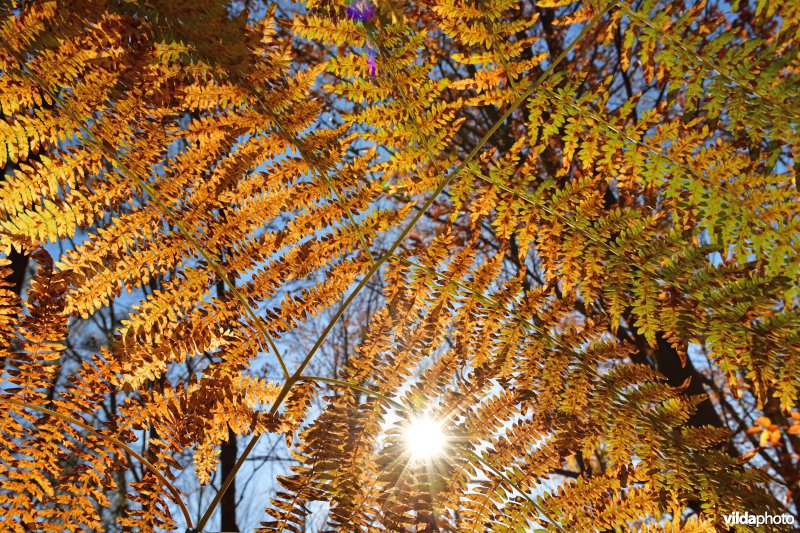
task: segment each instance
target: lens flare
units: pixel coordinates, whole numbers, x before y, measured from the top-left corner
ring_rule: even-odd
[[[442,424],[428,415],[424,415],[414,419],[404,428],[404,437],[406,448],[412,460],[418,462],[423,462],[430,461],[444,454],[447,440]]]

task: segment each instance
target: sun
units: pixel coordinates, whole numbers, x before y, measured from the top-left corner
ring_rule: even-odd
[[[418,462],[429,462],[444,454],[447,440],[442,423],[436,420],[429,415],[426,414],[411,420],[408,425],[404,428],[403,435],[407,451],[413,461]]]

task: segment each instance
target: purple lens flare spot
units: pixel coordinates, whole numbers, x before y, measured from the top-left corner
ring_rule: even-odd
[[[366,60],[369,71],[369,75],[373,78],[376,74],[377,70],[376,60],[374,52],[375,51],[369,50],[367,52],[367,60]]]
[[[366,0],[355,0],[349,4],[346,10],[346,13],[349,18],[358,22],[367,22],[374,18],[376,11],[376,6],[372,3]]]

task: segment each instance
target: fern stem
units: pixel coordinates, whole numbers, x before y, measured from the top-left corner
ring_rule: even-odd
[[[260,434],[252,436],[250,440],[237,461],[229,475],[224,481],[207,508],[197,525],[195,531],[201,531],[210,518],[216,507],[231,484],[237,473],[260,438]],[[313,376],[301,375],[295,380],[300,381],[306,381],[325,382],[346,387],[363,392],[380,399],[397,408],[403,410],[404,406],[382,394],[365,387],[342,380],[317,376]]]
[[[382,400],[388,404],[398,409],[403,410],[407,409],[404,405],[388,397],[383,394],[368,388],[349,382],[349,381],[319,376],[301,375],[299,379],[301,381],[306,381],[323,382],[350,388],[357,391],[362,392]]]
[[[616,4],[618,0],[613,0],[597,13],[575,38],[539,77],[512,104],[499,118],[470,152],[467,156],[453,171],[450,175],[445,177],[440,184],[433,192],[385,253],[373,264],[362,279],[345,300],[331,319],[296,371],[287,382],[288,387],[283,388],[276,399],[270,412],[274,414],[288,393],[291,386],[296,381],[329,334],[336,323],[358,294],[386,261],[393,256],[395,251],[442,192],[458,174],[460,174],[501,126],[524,102],[549,75],[591,28]]]
[[[602,18],[619,0],[612,0],[589,21],[551,64],[512,104],[496,121],[450,175],[445,177],[383,255],[373,263],[368,271],[340,306],[296,370],[284,383],[269,412],[275,414],[293,386],[300,378],[303,372],[345,311],[360,292],[388,259],[393,256],[395,251],[442,192],[467,166],[502,125],[524,102],[566,57],[572,49]],[[259,439],[260,435],[255,435],[251,439],[233,469],[223,483],[198,524],[198,530],[202,528],[208,520],[239,469]]]
[[[158,480],[166,486],[172,494],[173,500],[177,503],[181,510],[188,527],[192,530],[192,522],[191,517],[181,497],[181,493],[155,466],[125,443],[110,435],[104,435],[91,426],[69,415],[22,401],[14,400],[7,398],[0,398],[0,402],[4,402],[18,407],[37,411],[60,419],[64,421],[77,426],[91,433],[101,439],[112,443],[125,451],[135,458],[158,478]]]

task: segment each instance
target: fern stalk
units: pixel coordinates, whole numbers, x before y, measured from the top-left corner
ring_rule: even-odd
[[[444,178],[388,249],[371,267],[338,309],[292,376],[287,379],[268,413],[275,414],[293,386],[299,379],[312,358],[330,333],[336,323],[359,293],[387,260],[391,257],[403,241],[441,193],[475,157],[482,148],[518,107],[535,91],[539,84],[547,78],[572,49],[588,32],[618,1],[612,0],[587,23],[570,43],[542,74],[522,93],[491,127],[463,161],[458,165],[450,175]],[[236,465],[222,485],[207,509],[198,525],[201,529],[209,519],[224,492],[230,484],[249,453],[250,453],[261,436],[257,435],[252,437]]]

